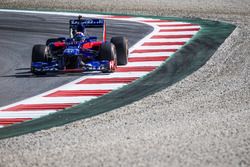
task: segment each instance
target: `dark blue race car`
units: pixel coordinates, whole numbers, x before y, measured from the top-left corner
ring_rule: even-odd
[[[112,37],[110,42],[106,40],[106,27],[105,20],[101,19],[95,19],[89,18],[83,19],[80,15],[77,20],[69,20],[70,30],[70,38],[56,38],[48,39],[45,45],[34,45],[32,52],[31,72],[36,75],[43,75],[49,72],[70,72],[97,71],[101,71],[107,73],[114,72],[118,65],[126,65],[128,61],[128,40],[124,37]],[[87,28],[103,28],[103,40],[97,40],[97,36],[89,36],[85,33]]]

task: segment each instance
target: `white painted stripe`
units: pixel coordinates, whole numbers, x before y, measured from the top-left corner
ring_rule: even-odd
[[[60,87],[58,88],[65,88],[69,86],[69,87],[73,86],[77,86],[76,84],[81,81],[85,79],[94,78],[118,78],[133,77],[141,77],[147,74],[149,72],[126,72],[128,73],[122,72],[114,72],[116,73],[112,73],[105,75],[106,74],[100,75],[95,75],[87,77],[82,77],[72,82],[67,84]],[[116,86],[118,85],[113,85]]]
[[[138,50],[147,50],[162,49],[178,49],[182,47],[182,45],[164,45],[162,46],[142,46],[138,47]]]
[[[167,30],[172,29],[170,30],[174,29],[178,29],[179,30],[184,29],[188,29],[201,28],[200,26],[172,26],[170,27],[160,27],[160,30]]]
[[[179,31],[181,32],[175,31],[177,32],[159,32],[156,34],[154,35],[193,35],[197,33],[197,31]]]
[[[117,20],[121,20],[135,22],[139,22],[145,24],[145,22],[143,21],[152,20],[152,18],[148,18],[138,17],[124,18],[114,18],[116,17],[106,18],[104,15],[105,19],[111,20],[115,20],[113,19]],[[103,18],[103,16],[101,17],[97,17],[99,18]]]
[[[0,112],[0,118],[38,118],[49,114],[54,113],[57,111],[55,110],[44,110],[40,111],[12,111],[4,112]]]
[[[157,52],[155,53],[134,53],[129,55],[130,58],[137,57],[153,57],[166,56],[170,56],[176,52]]]
[[[126,73],[122,72],[114,72],[116,73],[112,73],[109,75],[99,75],[88,77],[91,78],[118,78],[133,77],[141,77],[147,74],[149,72],[128,72]],[[79,81],[80,80],[81,82],[81,79],[77,80]]]
[[[0,128],[3,128],[5,126],[0,125]]]
[[[148,21],[148,20],[157,20],[157,19],[154,18],[143,18],[143,17],[136,17],[134,18],[135,21],[142,22],[145,23],[143,21]],[[132,19],[134,19],[132,18]],[[158,19],[158,20],[160,20]]]
[[[57,103],[61,104],[70,103],[83,103],[87,101],[91,100],[95,98],[97,98],[97,96],[81,96],[77,97],[36,97],[26,101],[23,101],[22,104],[41,104],[41,102],[44,104],[53,104]]]
[[[63,88],[63,90],[112,90],[117,89],[127,84],[116,83],[118,84],[80,84],[68,85]]]
[[[190,38],[169,38],[167,39],[150,39],[144,41],[146,42],[186,42],[190,40]]]
[[[35,99],[41,97],[42,97],[51,93],[53,93],[58,90],[62,90],[67,87],[70,86],[72,86],[81,81],[84,79],[89,78],[115,78],[132,77],[140,77],[144,76],[150,72],[125,72],[127,73],[121,72],[114,72],[116,73],[107,74],[95,75],[89,76],[85,76],[75,80],[67,84],[52,90],[48,91],[36,96],[26,99],[22,101],[5,106],[1,107],[0,110],[3,110],[8,108],[13,107],[20,104],[29,104],[29,102],[33,102],[33,98]]]
[[[187,25],[191,25],[191,23],[183,22],[176,22],[172,21],[174,22],[165,22],[159,23],[161,22],[153,23],[151,24],[160,25],[181,25],[186,24]]]
[[[22,13],[37,14],[45,14],[54,15],[69,16],[78,16],[83,14],[83,13],[63,12],[51,12],[41,11],[37,11],[21,10],[14,10],[4,9],[0,9],[0,12],[9,12]],[[86,17],[90,17],[99,18],[107,17],[109,15],[102,15],[92,14],[88,14],[84,13],[85,18]]]
[[[64,90],[104,90],[114,90],[119,88],[125,85],[120,84],[114,85],[113,84],[113,88],[111,84],[109,85],[104,85],[104,86],[96,84],[91,85],[93,84],[86,85],[85,83],[85,88],[83,84],[67,84],[60,87],[47,92],[35,97],[23,101],[22,104],[30,104],[28,103],[37,104],[46,102],[46,104],[50,103],[56,103],[57,100],[60,103],[81,103],[99,96],[82,96],[78,97],[78,96],[65,98],[60,100],[61,97],[43,97],[57,91]],[[39,98],[43,98],[42,100]],[[47,101],[48,99],[48,103]],[[88,89],[89,88],[91,89]],[[59,99],[56,99],[57,98]],[[51,102],[50,101],[51,99]]]
[[[45,96],[51,93],[53,93],[58,90],[63,90],[65,86],[70,85],[71,83],[72,87],[74,82],[75,83],[79,82],[84,78],[80,78],[76,80],[66,85],[64,85],[60,87],[46,92],[36,96],[20,101],[6,106],[1,107],[0,110],[0,111],[12,107],[22,104],[29,104],[29,102],[31,102],[36,101],[32,99],[34,99]],[[150,72],[130,72],[126,73],[126,77],[141,77],[146,75]],[[125,73],[115,72],[117,73],[112,73],[112,77],[110,75],[110,78],[115,77],[117,78],[118,77],[122,77],[120,76],[125,74]],[[97,75],[95,78],[99,78]],[[41,101],[36,102],[39,103],[41,103]],[[1,115],[0,117],[1,119]]]
[[[129,66],[137,66],[135,67],[143,66],[141,67],[146,66],[159,66],[165,61],[146,61],[144,62],[130,62],[126,65]]]

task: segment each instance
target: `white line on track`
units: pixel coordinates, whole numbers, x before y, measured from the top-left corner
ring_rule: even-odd
[[[182,45],[170,45],[168,46],[164,45],[162,46],[142,46],[138,47],[138,50],[147,50],[162,49],[178,49],[182,47]]]
[[[172,21],[174,22],[158,22],[152,23],[150,24],[159,25],[192,25],[192,24],[184,22],[178,22]]]
[[[197,31],[179,31],[177,32],[159,32],[156,34],[154,35],[193,35],[197,33]]]
[[[32,99],[27,101],[23,101],[22,104],[41,104],[42,101],[42,104],[56,104],[54,103],[58,104],[73,103],[83,103],[85,102],[93,99],[97,97],[95,96],[81,96],[77,97],[40,97],[32,98]]]
[[[108,75],[99,75],[88,77],[89,78],[118,78],[133,77],[141,77],[147,74],[149,72],[130,72],[126,73],[120,72],[114,72],[116,73],[112,73]],[[83,80],[85,78],[79,78],[81,79],[77,79],[79,80]],[[74,82],[77,83],[77,82],[78,81]]]
[[[190,38],[170,38],[166,39],[148,39],[144,42],[186,42],[190,40]]]
[[[155,53],[134,53],[129,55],[130,58],[139,57],[153,57],[166,56],[170,56],[176,52],[157,52]]]
[[[180,26],[182,27],[178,26],[173,26],[169,27],[162,27],[159,29],[164,30],[171,30],[173,29],[178,30],[187,29],[191,29],[202,28],[199,26]]]
[[[40,110],[36,110],[34,111],[12,111],[4,112],[0,112],[0,118],[37,118],[50,114],[57,112],[54,110],[44,110],[38,111]]]
[[[144,62],[130,62],[126,65],[129,67],[130,66],[139,67],[142,66],[140,67],[147,66],[159,66],[165,61],[152,61],[148,62],[146,61]]]
[[[63,87],[63,90],[112,90],[117,89],[127,84],[115,83],[113,84],[75,84],[72,86],[73,85],[68,85]]]

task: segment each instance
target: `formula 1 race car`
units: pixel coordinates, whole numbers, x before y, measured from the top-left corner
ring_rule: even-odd
[[[60,37],[62,38],[52,38],[47,40],[46,45],[34,45],[32,52],[31,72],[36,75],[43,75],[49,72],[56,72],[61,71],[65,72],[78,71],[100,71],[106,73],[110,73],[115,71],[118,65],[126,65],[128,61],[128,40],[124,37],[112,37],[110,42],[106,40],[106,25],[105,20],[101,19],[83,18],[79,15],[78,19],[74,19],[69,21],[70,36],[69,38]],[[86,30],[88,28],[103,28],[103,40],[98,41],[96,36],[91,36],[87,35]]]

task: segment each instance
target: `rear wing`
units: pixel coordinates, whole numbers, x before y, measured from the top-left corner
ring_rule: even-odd
[[[85,19],[79,19],[75,20],[73,19],[69,21],[70,29],[70,37],[72,38],[76,32],[81,32],[85,33],[85,29],[88,28],[102,28],[103,30],[103,40],[106,41],[106,24],[104,19],[96,19],[89,18]]]

